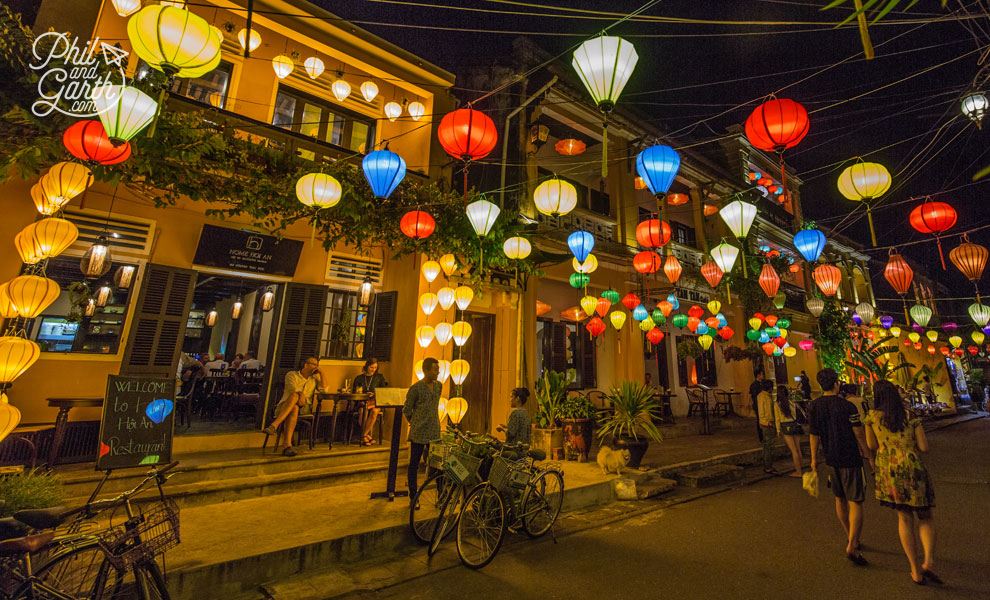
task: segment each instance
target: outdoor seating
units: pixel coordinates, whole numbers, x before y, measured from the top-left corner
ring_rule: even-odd
[[[237,410],[244,407],[250,408],[257,426],[261,427],[261,418],[264,408],[264,403],[262,391],[264,382],[264,376],[259,370],[249,369],[236,371],[230,393],[225,396],[224,400],[226,404],[222,410],[229,420],[233,419]]]
[[[184,422],[187,428],[191,427],[191,413],[194,394],[200,379],[200,370],[193,370],[189,375],[188,379],[182,382],[175,399],[175,403],[176,425],[181,426]]]
[[[306,427],[309,437],[308,443],[310,451],[314,448],[315,440],[315,414],[309,414],[304,415],[300,414],[297,419],[296,430],[295,429],[296,440],[289,440],[294,444],[303,438],[300,433],[300,427]],[[281,398],[284,387],[284,383],[278,383],[273,388],[271,407],[268,420],[270,423],[275,417],[275,412],[278,402]],[[284,431],[285,424],[283,422],[276,431],[274,447],[274,451],[278,450]],[[262,447],[263,454],[269,440],[270,434],[266,433]]]
[[[732,413],[731,397],[728,391],[718,388],[717,388],[712,391],[714,400],[714,405],[712,411],[713,416],[718,416],[721,409],[723,416],[727,416]]]
[[[703,390],[696,388],[689,388],[686,390],[689,401],[689,408],[687,416],[689,417],[693,415],[695,411],[700,411],[703,415],[708,409],[708,401],[707,396]]]
[[[658,388],[658,392],[654,394],[654,399],[659,405],[659,421],[674,424],[676,423],[671,404],[671,399],[672,395],[671,391]]]

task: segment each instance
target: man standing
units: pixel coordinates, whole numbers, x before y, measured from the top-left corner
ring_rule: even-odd
[[[816,375],[824,395],[811,402],[809,413],[811,465],[812,472],[817,470],[818,447],[822,447],[828,468],[828,481],[835,497],[836,514],[847,535],[846,555],[850,561],[859,566],[865,566],[869,564],[859,551],[860,539],[863,523],[864,478],[862,459],[870,456],[866,443],[864,429],[855,406],[838,395],[839,391],[838,375],[832,368],[825,368]]]
[[[812,389],[809,378],[804,370],[802,369],[800,379],[800,385],[802,397],[806,400],[811,400]]]
[[[763,432],[759,422],[758,396],[763,390],[763,385],[764,375],[762,370],[755,373],[755,380],[751,384],[749,390],[754,415],[757,416],[757,428],[758,438],[761,443],[764,441]]]
[[[407,474],[410,502],[414,501],[418,487],[417,471],[423,455],[428,449],[430,442],[440,437],[440,428],[438,414],[438,407],[442,386],[437,380],[439,373],[439,364],[437,358],[429,357],[423,360],[423,378],[409,388],[404,406],[403,412],[410,424],[408,439],[410,443],[410,454]]]

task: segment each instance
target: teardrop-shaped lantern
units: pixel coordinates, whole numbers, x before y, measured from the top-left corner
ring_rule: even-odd
[[[468,323],[464,321],[458,321],[453,324],[452,329],[454,343],[458,346],[462,346],[466,343],[472,332],[472,326]]]
[[[458,425],[465,415],[468,409],[468,403],[466,399],[462,397],[453,397],[448,400],[447,405],[447,416],[454,425]]]
[[[408,104],[407,109],[411,119],[414,121],[419,121],[425,114],[426,109],[424,104],[418,101],[413,101]]]
[[[467,360],[458,359],[451,362],[450,371],[451,379],[455,385],[460,385],[464,382],[470,371],[470,366]]]
[[[422,268],[422,272],[426,280],[431,283],[438,277],[441,270],[441,265],[436,261],[430,260],[423,263]]]
[[[577,195],[576,188],[568,182],[554,177],[539,184],[534,192],[534,203],[538,211],[543,214],[554,217],[570,213],[577,206]]]
[[[402,157],[386,149],[368,153],[362,161],[362,167],[366,179],[377,199],[387,199],[406,176],[406,164]]]
[[[289,76],[294,69],[294,61],[289,56],[283,55],[278,55],[272,59],[272,63],[273,69],[278,79],[283,79]]]
[[[724,274],[724,273],[717,263],[713,261],[708,261],[702,265],[700,271],[703,276],[712,288],[716,288],[720,282]]]
[[[724,274],[731,271],[739,255],[739,249],[727,243],[722,243],[712,249],[710,253],[714,261]]]
[[[793,241],[795,247],[805,260],[810,263],[817,261],[826,247],[826,237],[819,229],[804,229],[795,234]]]
[[[865,302],[860,302],[855,308],[856,314],[857,312],[866,324],[872,323],[875,315],[875,310],[872,304]]]
[[[494,204],[485,200],[477,200],[467,206],[466,211],[467,217],[476,234],[480,237],[484,237],[489,233],[500,213],[500,209]]]
[[[443,310],[447,310],[455,303],[455,294],[453,289],[449,287],[444,287],[437,291],[438,302]]]
[[[428,292],[421,295],[419,303],[421,308],[425,315],[430,315],[435,310],[439,303],[436,294]]]
[[[568,236],[567,240],[567,244],[574,257],[580,262],[584,262],[590,254],[595,244],[594,236],[590,233],[585,231],[575,231]]]
[[[912,319],[917,324],[922,327],[926,327],[930,321],[933,311],[925,305],[917,304],[910,308],[909,313]]]
[[[974,122],[978,128],[981,128],[982,121],[990,104],[986,96],[981,93],[973,93],[962,99],[961,106],[961,110],[965,116]]]
[[[469,306],[474,297],[474,292],[472,288],[468,286],[458,286],[454,292],[455,302],[460,310],[465,311]]]
[[[134,52],[150,66],[170,76],[194,79],[212,71],[219,65],[221,58],[221,42],[213,33],[208,22],[191,11],[163,5],[148,5],[127,21],[127,33]]]
[[[813,272],[813,278],[821,291],[827,296],[831,297],[837,293],[841,279],[841,271],[833,265],[824,264],[818,266]]]
[[[238,42],[242,49],[251,52],[255,51],[260,45],[262,41],[260,33],[256,30],[252,28],[249,32],[247,28],[243,28],[238,31],[237,36]]]
[[[586,315],[590,316],[594,314],[598,304],[598,298],[592,295],[588,295],[581,298],[579,304]]]
[[[671,147],[664,145],[655,145],[642,150],[638,155],[636,161],[636,171],[653,194],[658,197],[665,196],[673,182],[680,167],[680,158],[678,153]]]
[[[324,72],[325,68],[324,62],[318,57],[312,56],[304,59],[304,69],[311,79],[316,79]]]
[[[122,144],[131,140],[154,120],[159,108],[155,100],[136,87],[113,85],[106,85],[92,89],[91,97],[109,140],[115,144]]]
[[[416,331],[416,339],[421,348],[427,348],[432,342],[434,338],[434,328],[428,325],[420,326]]]
[[[773,298],[777,293],[780,283],[780,278],[779,276],[771,265],[767,263],[763,265],[758,281],[760,286],[768,297]]]
[[[626,314],[620,310],[616,310],[611,312],[609,316],[609,320],[614,329],[617,331],[622,329],[627,319]]]
[[[369,80],[362,83],[360,89],[362,95],[366,102],[372,102],[379,92],[379,88],[374,82]]]
[[[663,268],[664,272],[668,279],[673,284],[675,285],[681,274],[683,269],[677,258],[674,254],[670,254],[666,260]]]
[[[886,266],[884,270],[884,277],[899,295],[904,296],[908,291],[913,280],[913,270],[903,257],[899,254],[891,252]]]
[[[331,91],[333,95],[338,102],[344,102],[350,95],[351,89],[351,85],[342,78],[342,73],[338,73],[338,78],[331,84]]]
[[[585,324],[586,330],[590,333],[592,337],[597,337],[604,333],[607,327],[600,317],[595,316]]]
[[[436,325],[434,329],[434,337],[440,346],[446,346],[451,340],[453,335],[452,326],[450,323],[442,322]]]
[[[979,303],[973,303],[968,308],[968,314],[977,326],[984,327],[990,322],[990,307]]]
[[[401,105],[393,101],[391,101],[384,104],[383,111],[386,116],[390,122],[395,122],[402,113],[402,109]]]

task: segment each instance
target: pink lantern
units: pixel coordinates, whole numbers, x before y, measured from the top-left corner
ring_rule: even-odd
[[[814,345],[814,341],[810,339],[803,339],[798,344],[799,348],[803,350],[809,350],[813,349]]]

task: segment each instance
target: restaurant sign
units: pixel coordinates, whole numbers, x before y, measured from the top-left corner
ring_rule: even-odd
[[[100,429],[98,458],[96,465],[97,470],[124,468],[167,463],[171,460],[174,414],[174,402],[175,380],[171,378],[109,376]]]
[[[294,276],[303,243],[295,240],[283,239],[253,232],[233,229],[204,224],[193,262],[200,265],[240,271],[290,277]]]
[[[92,99],[94,90],[106,86],[122,86],[126,84],[124,68],[128,52],[95,38],[81,46],[78,37],[72,37],[67,33],[48,31],[36,37],[32,47],[33,60],[28,66],[39,74],[38,87],[39,99],[32,104],[32,112],[39,117],[45,117],[56,111],[72,117],[93,117],[99,114]]]

